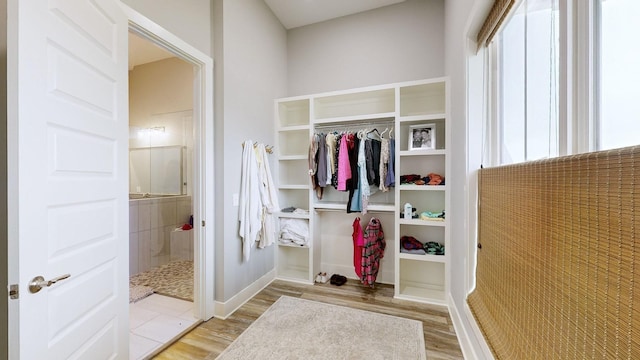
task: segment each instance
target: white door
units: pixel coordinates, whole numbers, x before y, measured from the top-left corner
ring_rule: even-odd
[[[128,203],[126,197],[128,190],[127,20],[115,0],[8,0],[8,80],[9,244],[9,282],[19,286],[19,298],[9,301],[9,358],[14,359],[128,359]],[[34,293],[29,290],[29,284],[37,275],[49,280],[67,274],[71,276]]]

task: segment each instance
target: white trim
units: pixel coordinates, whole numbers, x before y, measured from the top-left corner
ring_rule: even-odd
[[[448,306],[450,315],[463,355],[464,359],[495,359],[488,345],[485,340],[483,335],[474,318],[467,303],[465,301],[464,309],[464,313],[468,323],[471,325],[471,329],[472,334],[467,332],[468,328],[463,325],[463,321],[460,313],[455,304],[452,297],[449,295],[449,302]],[[471,335],[477,340],[478,347],[474,346],[470,336]]]
[[[571,70],[575,68],[576,49],[573,34],[575,31],[574,3],[570,1],[561,1],[559,4],[559,32],[560,44],[559,49],[558,100],[558,116],[559,120],[558,137],[558,156],[570,155],[574,150],[574,142],[573,133],[576,121],[575,114],[575,78],[576,74]]]
[[[194,106],[193,111],[194,133],[194,171],[193,214],[196,221],[196,227],[194,253],[194,269],[200,269],[194,273],[194,293],[195,317],[204,320],[211,318],[214,313],[214,223],[214,188],[212,179],[214,178],[214,165],[213,154],[214,140],[213,83],[214,79],[213,62],[211,58],[144,16],[124,4],[119,3],[129,22],[129,30],[165,49],[193,65],[195,69],[194,74]]]
[[[235,295],[230,299],[224,302],[215,301],[215,306],[214,317],[225,320],[239,308],[265,288],[276,279],[276,270],[273,269]]]
[[[573,0],[574,18],[575,22],[573,38],[575,42],[574,47],[575,63],[573,85],[575,89],[574,94],[576,98],[574,104],[576,108],[573,113],[572,124],[573,128],[573,153],[582,153],[596,150],[596,104],[595,74],[594,43],[594,21],[595,9],[594,0]]]

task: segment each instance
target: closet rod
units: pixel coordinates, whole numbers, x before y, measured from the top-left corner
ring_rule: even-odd
[[[330,124],[332,123],[318,125],[314,126],[314,130],[322,130],[329,129],[333,130],[338,129],[363,128],[368,127],[379,127],[394,128],[394,121],[388,121],[386,122],[362,122],[347,124]]]
[[[347,215],[353,215],[362,216],[362,213],[359,211],[348,213],[347,213],[345,209],[337,209],[321,208],[318,208],[314,209],[315,213],[324,212],[338,212],[343,213]],[[372,210],[368,209],[366,213],[372,213],[389,214],[393,214],[393,211],[383,210]],[[346,203],[345,206],[346,208]]]

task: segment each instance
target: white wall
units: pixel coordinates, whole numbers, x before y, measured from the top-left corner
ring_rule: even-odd
[[[164,28],[207,55],[212,56],[211,10],[211,0],[189,0],[185,1],[169,0],[120,0],[124,3]]]
[[[445,72],[444,63],[444,0],[407,0],[406,2],[290,30],[288,34],[288,96],[301,95],[373,85],[443,76]]]
[[[225,302],[274,268],[274,246],[259,250],[253,247],[249,262],[242,262],[242,243],[238,233],[238,208],[233,205],[233,194],[239,193],[241,170],[242,150],[241,143],[247,139],[273,145],[274,133],[274,110],[273,100],[286,95],[286,31],[263,1],[249,0],[214,0],[214,6],[216,77],[216,203],[216,301]],[[271,167],[276,160],[270,155]]]
[[[476,114],[470,116],[471,106],[476,112],[478,106],[477,77],[474,77],[472,92],[468,88],[469,84],[468,69],[476,71],[478,67],[474,43],[479,25],[486,14],[491,4],[491,0],[460,0],[445,2],[446,25],[445,30],[446,56],[446,72],[450,78],[451,92],[452,144],[451,148],[452,162],[452,174],[447,179],[449,185],[455,190],[451,192],[451,213],[455,214],[451,219],[451,265],[451,277],[452,317],[459,316],[454,321],[465,357],[481,359],[485,358],[483,340],[474,329],[474,321],[465,310],[467,295],[473,282],[470,275],[473,270],[475,251],[475,238],[469,235],[475,232],[475,184],[473,180],[478,168],[482,142],[477,133],[481,117]]]

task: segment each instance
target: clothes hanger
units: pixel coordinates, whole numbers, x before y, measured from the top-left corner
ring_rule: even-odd
[[[377,129],[378,128],[374,128],[373,130],[367,132],[367,138],[370,138],[369,135],[374,135],[372,136],[377,137],[378,140],[381,140],[381,135]]]

